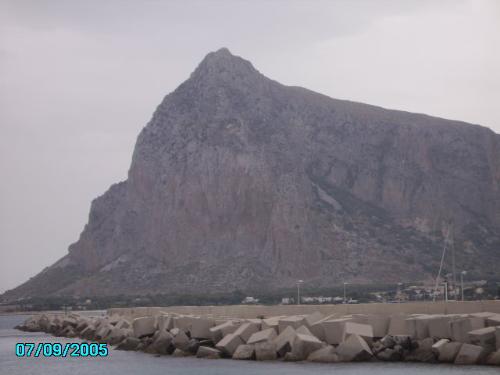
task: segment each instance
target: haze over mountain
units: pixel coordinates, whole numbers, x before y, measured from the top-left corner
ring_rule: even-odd
[[[498,277],[500,260],[500,135],[480,126],[329,98],[302,88],[284,86],[263,76],[247,61],[222,49],[206,56],[187,81],[165,97],[138,138],[127,180],[118,183],[92,202],[89,219],[78,241],[70,246],[68,255],[24,284],[4,294],[6,299],[50,295],[112,295],[116,294],[226,292],[238,289],[250,292],[264,288],[269,290],[290,287],[300,278],[312,286],[327,286],[343,282],[390,282],[428,280],[436,274],[445,237],[453,238],[458,267],[469,270],[473,277]]]

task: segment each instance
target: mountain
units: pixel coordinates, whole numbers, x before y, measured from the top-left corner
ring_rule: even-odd
[[[301,278],[310,286],[322,287],[347,281],[353,283],[429,280],[437,274],[444,241],[455,248],[457,270],[467,269],[473,277],[493,278],[500,276],[500,137],[485,127],[331,98],[299,87],[285,86],[262,75],[247,61],[222,49],[208,54],[188,79],[164,99],[138,137],[127,180],[116,184],[92,202],[88,222],[78,240],[69,247],[69,253],[56,263],[25,283],[3,295],[7,299],[34,296],[63,295],[103,295],[161,293],[207,293],[212,292],[270,290],[293,286]]]

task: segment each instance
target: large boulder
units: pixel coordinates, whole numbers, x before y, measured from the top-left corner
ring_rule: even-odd
[[[231,334],[228,334],[221,340],[216,344],[216,348],[226,355],[232,357],[237,348],[244,343],[240,336],[233,333],[229,333]]]
[[[474,345],[478,345],[490,351],[494,351],[496,346],[496,339],[495,334],[496,330],[495,327],[486,327],[482,328],[468,332],[469,342]]]
[[[487,354],[487,352],[482,346],[467,344],[463,344],[460,349],[457,355],[454,363],[457,364],[471,365],[481,363],[481,362]]]
[[[348,362],[353,361],[363,361],[371,359],[373,355],[371,349],[363,338],[355,334],[352,334],[343,342],[338,346],[336,350],[340,360]]]
[[[133,320],[132,324],[134,335],[135,337],[140,338],[153,335],[156,330],[155,322],[155,318],[153,317],[140,317]]]
[[[276,345],[271,341],[260,341],[255,344],[255,354],[256,360],[262,361],[267,360],[275,360],[277,357],[276,349]]]
[[[278,336],[277,335],[276,330],[273,328],[269,328],[262,331],[257,332],[251,335],[247,342],[247,344],[255,344],[261,342],[269,342]]]
[[[386,361],[397,361],[401,360],[402,357],[401,352],[395,349],[391,348],[386,348],[376,354],[376,356],[379,360]]]
[[[150,352],[164,355],[173,353],[175,348],[172,342],[173,338],[172,334],[164,330],[161,331],[157,331],[153,337],[153,341],[148,348],[148,349],[152,350]]]
[[[259,322],[247,322],[242,324],[233,332],[237,335],[245,342],[247,342],[254,333],[259,332],[261,327],[261,323]]]
[[[253,345],[243,344],[238,346],[234,353],[232,357],[233,359],[242,360],[251,360],[255,359],[255,346]]]
[[[140,344],[141,343],[140,339],[130,336],[124,339],[116,346],[116,350],[122,350],[129,351],[136,350]]]
[[[192,354],[192,353],[181,350],[176,348],[172,354],[173,357],[184,357],[191,356]]]

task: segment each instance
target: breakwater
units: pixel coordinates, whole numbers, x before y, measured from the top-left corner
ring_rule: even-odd
[[[107,343],[119,350],[134,350],[159,355],[171,355],[177,357],[194,356],[202,358],[226,358],[263,361],[277,360],[288,361],[304,361],[328,363],[370,361],[411,362],[500,365],[500,305],[498,300],[468,303],[456,302],[446,303],[379,305],[291,306],[243,306],[136,308],[130,309],[110,309],[105,317],[87,317],[76,314],[41,314],[33,316],[16,328],[23,330],[48,332],[56,336],[79,337],[85,340]],[[440,311],[434,314],[423,311]],[[449,312],[458,309],[462,312]]]

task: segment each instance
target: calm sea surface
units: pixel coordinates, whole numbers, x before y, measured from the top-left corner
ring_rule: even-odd
[[[324,374],[347,375],[417,375],[436,374],[443,375],[490,374],[500,375],[499,368],[474,366],[462,367],[447,365],[434,365],[403,363],[360,363],[326,364],[268,362],[259,363],[251,361],[213,360],[189,358],[156,357],[144,353],[136,352],[127,352],[111,350],[109,356],[105,358],[18,358],[15,354],[15,343],[20,342],[74,342],[79,340],[74,339],[58,338],[40,333],[33,333],[17,331],[12,328],[28,317],[27,315],[8,315],[0,317],[0,375],[13,375],[27,374],[40,375],[51,374],[60,375],[64,374],[75,375],[85,374],[114,375],[132,374],[145,375],[174,375],[178,374],[187,375],[251,375],[255,374],[274,375],[320,375]]]

